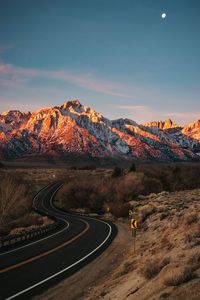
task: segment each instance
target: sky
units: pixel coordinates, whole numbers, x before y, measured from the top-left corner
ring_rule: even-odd
[[[123,117],[132,119],[139,123],[170,118],[180,124],[190,123],[200,118],[200,0],[58,0],[0,0],[0,111],[6,111],[12,109],[18,109],[24,111],[34,111],[39,108],[60,105],[66,101],[78,98],[83,105],[89,106],[111,119]],[[160,18],[163,11],[167,15],[165,19]]]

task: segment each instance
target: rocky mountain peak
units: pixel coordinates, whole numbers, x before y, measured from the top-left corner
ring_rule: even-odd
[[[27,156],[44,156],[49,153],[54,157],[64,158],[72,154],[102,158],[102,157],[130,159],[145,161],[173,161],[194,159],[198,158],[196,154],[200,151],[200,120],[183,129],[179,127],[170,119],[163,121],[155,121],[140,125],[133,121],[128,119],[120,119],[111,121],[98,112],[87,106],[82,105],[77,99],[66,102],[60,106],[56,106],[48,108],[44,108],[32,113],[22,113],[19,111],[11,111],[0,114],[0,153],[2,148],[7,158],[15,158]]]
[[[169,118],[164,121],[160,120],[161,121],[154,121],[146,123],[143,124],[143,126],[154,128],[157,128],[161,130],[169,129],[179,127],[176,123],[175,123]]]
[[[182,133],[188,136],[192,137],[197,140],[200,140],[200,119],[199,119],[193,123],[187,125],[183,128]]]
[[[61,108],[65,110],[66,110],[70,108],[71,107],[75,109],[76,108],[81,108],[82,106],[78,99],[75,99],[71,101],[67,101],[63,103],[65,104],[61,105]]]
[[[166,119],[163,123],[163,129],[168,129],[178,127],[178,125],[173,122],[169,117],[168,119]]]

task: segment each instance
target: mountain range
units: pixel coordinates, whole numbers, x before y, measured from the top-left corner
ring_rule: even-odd
[[[185,126],[180,126],[174,123],[169,119],[165,121],[156,121],[142,124],[138,124],[134,121],[129,119],[124,119],[110,120],[89,107],[82,105],[78,100],[66,101],[63,105],[50,108],[44,108],[32,113],[31,112],[25,113],[15,110],[0,113],[0,160],[26,160],[43,159],[67,161],[71,158],[81,157],[91,159],[106,159],[128,160],[146,162],[200,161],[200,120]]]

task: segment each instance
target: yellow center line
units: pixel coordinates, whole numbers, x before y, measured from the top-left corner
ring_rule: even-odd
[[[86,228],[81,232],[77,235],[71,239],[58,246],[40,254],[36,256],[30,258],[26,260],[16,264],[0,270],[0,274],[3,273],[7,272],[13,269],[17,268],[21,266],[29,263],[39,259],[40,258],[50,254],[58,250],[71,243],[82,236],[83,235],[87,232],[90,226],[89,225],[86,221],[82,220],[80,220],[86,224]]]

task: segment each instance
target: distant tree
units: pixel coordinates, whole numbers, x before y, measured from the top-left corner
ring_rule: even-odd
[[[129,172],[135,172],[136,171],[136,167],[134,163],[133,162],[129,169]]]
[[[47,163],[51,164],[55,164],[55,162],[54,158],[50,155],[46,155],[46,159]]]
[[[77,170],[77,167],[76,166],[72,166],[71,165],[70,170]]]
[[[119,168],[120,167],[115,167],[113,171],[112,176],[114,178],[119,177],[123,175],[123,169]]]
[[[3,163],[0,161],[0,168],[4,168],[5,167]]]
[[[86,165],[79,168],[81,170],[95,170],[96,168],[96,166],[94,165]]]
[[[173,169],[173,173],[176,177],[179,173],[180,175],[181,170],[180,166],[175,166],[175,168]]]

